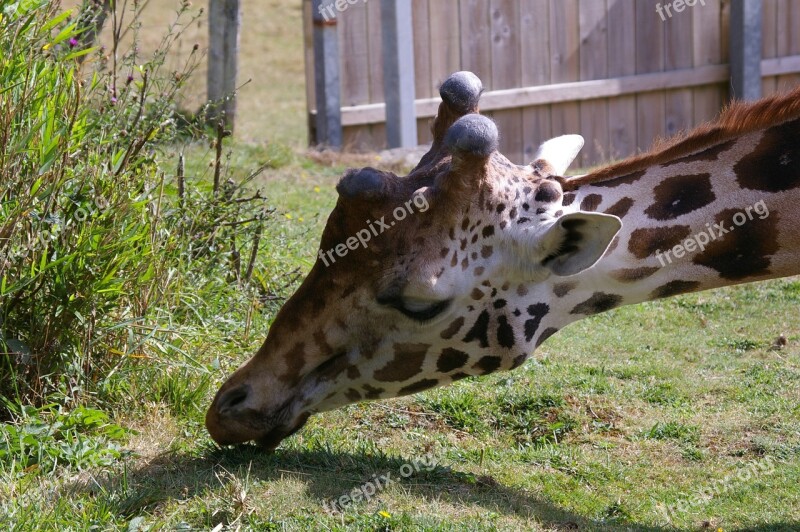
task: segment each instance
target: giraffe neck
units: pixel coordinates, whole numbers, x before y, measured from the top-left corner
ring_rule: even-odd
[[[565,197],[566,208],[614,214],[622,219],[623,227],[605,255],[594,267],[577,276],[560,279],[550,285],[566,314],[552,316],[551,330],[586,316],[621,306],[686,293],[742,283],[800,274],[800,145],[800,120],[796,120],[702,147],[692,153],[630,172],[614,175],[609,179],[582,185]]]

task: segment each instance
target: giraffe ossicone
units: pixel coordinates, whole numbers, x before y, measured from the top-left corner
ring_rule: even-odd
[[[467,377],[512,369],[523,363],[542,342],[573,321],[623,305],[714,287],[800,274],[800,160],[800,90],[749,105],[735,104],[716,121],[653,151],[575,178],[562,177],[584,142],[579,135],[566,135],[543,143],[529,165],[517,166],[497,151],[499,135],[495,123],[478,113],[482,83],[473,73],[458,72],[441,85],[442,102],[432,126],[434,142],[417,167],[404,177],[371,168],[347,171],[336,187],[340,197],[324,228],[319,250],[347,249],[336,261],[318,260],[300,287],[279,311],[260,350],[222,385],[206,415],[206,427],[220,445],[252,441],[270,449],[302,426],[310,415],[360,401],[407,395]],[[694,253],[674,253],[675,260],[658,262],[657,252],[677,247],[712,224],[727,224],[736,214],[743,223]],[[379,221],[381,228],[360,246],[344,247],[359,232]],[[770,215],[743,217],[747,206],[763,203]],[[425,210],[407,210],[413,199],[424,199]]]

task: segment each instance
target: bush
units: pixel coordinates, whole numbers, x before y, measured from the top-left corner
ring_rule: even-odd
[[[163,72],[164,56],[184,25],[176,23],[151,61],[142,63],[133,44],[129,52],[120,51],[120,31],[114,33],[114,60],[107,61],[103,50],[80,50],[80,31],[70,12],[61,13],[58,3],[45,0],[0,1],[0,50],[0,175],[0,393],[19,402],[43,403],[51,392],[74,398],[95,389],[119,369],[120,359],[142,358],[148,344],[163,350],[176,333],[148,325],[166,313],[183,312],[190,320],[197,310],[185,305],[186,292],[223,285],[247,286],[255,267],[258,243],[270,212],[259,195],[246,196],[246,183],[222,182],[221,150],[217,150],[215,186],[187,187],[182,172],[164,171],[161,146],[176,135],[175,97],[199,60],[194,52],[182,72]],[[225,133],[220,127],[214,143],[222,143]],[[80,64],[83,54],[96,59]]]

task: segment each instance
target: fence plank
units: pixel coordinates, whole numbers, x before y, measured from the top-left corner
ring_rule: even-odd
[[[636,74],[663,71],[664,67],[664,27],[665,23],[659,16],[652,2],[648,0],[636,0]],[[665,112],[663,91],[637,95],[637,142],[640,149],[645,149],[651,145],[654,140],[664,135],[664,122]],[[681,16],[674,13],[673,16]]]
[[[608,73],[610,77],[629,76],[636,74],[635,60],[636,34],[635,0],[608,0],[607,6],[608,12]],[[626,95],[610,99],[608,104],[609,124],[609,137],[608,152],[609,159],[621,158],[636,151],[637,143],[636,97],[632,95]]]
[[[455,15],[459,12],[458,0],[434,0],[429,4],[430,22],[430,32],[431,38],[430,42],[432,95],[437,95],[439,86],[451,74],[461,69],[461,51],[459,17]]]
[[[491,83],[492,79],[491,72],[491,47],[489,17],[490,0],[461,0],[459,7],[461,54],[461,69],[472,71],[483,81],[485,88],[492,89]]]
[[[350,106],[370,103],[369,84],[369,48],[366,37],[368,31],[366,6],[356,4],[345,11],[337,14],[341,63],[342,105]]]
[[[689,13],[684,11],[669,19],[664,23],[665,31],[664,67],[666,71],[689,68],[693,67],[693,20]],[[677,89],[665,91],[665,114],[664,133],[668,138],[690,127],[693,122],[693,97],[691,89]],[[695,8],[703,6],[696,5]]]
[[[339,34],[341,66],[341,83],[342,89],[341,100],[343,106],[352,106],[370,103],[370,84],[369,47],[366,38],[368,30],[366,5],[362,4],[356,4],[337,14]],[[383,139],[373,144],[370,128],[363,128],[363,132],[352,128],[345,128],[343,132],[343,145],[346,150],[361,151],[376,147],[383,144]]]
[[[578,21],[578,0],[550,0],[550,6],[551,76],[551,83],[573,82],[579,80],[580,75],[579,60],[579,51],[580,43]],[[564,134],[574,134],[580,130],[580,112],[578,103],[565,103],[551,106],[551,136],[556,136]]]
[[[608,49],[606,3],[595,0],[579,0],[580,62],[580,80],[604,79],[608,78]],[[608,101],[602,99],[579,103],[581,124],[580,132],[587,141],[581,153],[579,160],[581,166],[586,167],[607,158],[606,150],[608,143]]]
[[[522,66],[521,81],[523,86],[544,86],[549,84],[551,79],[549,0],[520,0],[520,50]],[[541,143],[549,138],[551,134],[550,104],[534,107],[524,107],[522,113],[522,149],[525,162],[530,162]]]
[[[491,86],[497,89],[519,87],[521,83],[521,51],[519,39],[519,30],[520,8],[518,0],[491,0],[490,7],[491,29]],[[519,164],[523,163],[522,136],[522,117],[518,110],[503,110],[493,113],[493,117],[501,133],[500,138],[500,151],[514,163]]]
[[[768,59],[775,58],[777,54],[777,4],[775,0],[763,0],[762,27],[762,59]],[[769,96],[775,93],[777,85],[776,76],[762,77],[762,95]]]
[[[431,44],[429,5],[429,0],[412,0],[414,58],[415,66],[415,92],[417,98],[430,98],[434,96],[434,85],[431,78],[431,59],[433,51]],[[432,137],[429,118],[417,120],[417,134],[419,143],[424,144],[432,142]]]
[[[792,0],[776,0],[777,17],[776,40],[776,51],[778,56],[790,55],[791,47],[791,37],[790,33],[795,29],[792,28],[791,11],[791,6]],[[776,77],[776,90],[783,93],[792,83],[788,76],[784,75]]]
[[[789,34],[789,48],[788,53],[782,55],[789,55],[800,54],[800,0],[790,0],[789,5],[789,29],[787,30]],[[788,90],[797,86],[800,82],[800,75],[794,74],[785,77],[784,82]]]
[[[705,6],[697,5],[692,9],[691,15],[693,19],[693,45],[694,67],[700,67],[710,65],[717,65],[723,63],[723,57],[721,39],[722,12],[719,0],[707,0]],[[693,90],[694,123],[698,124],[716,117],[723,103],[727,98],[727,91],[728,83],[715,86],[699,87]]]
[[[366,10],[367,32],[361,37],[368,52],[369,76],[369,98],[371,103],[383,102],[385,93],[384,88],[385,84],[383,50],[383,25],[381,20],[382,4],[377,0],[372,2],[367,2],[362,5]],[[387,126],[384,122],[369,126],[372,143],[371,149],[382,149],[388,147],[387,134]]]

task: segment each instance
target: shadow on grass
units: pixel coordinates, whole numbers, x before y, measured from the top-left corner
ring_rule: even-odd
[[[165,503],[206,496],[212,491],[223,491],[236,478],[249,477],[250,482],[270,481],[293,478],[305,483],[310,496],[320,502],[320,514],[325,515],[324,505],[387,473],[408,492],[426,500],[437,499],[456,506],[476,505],[491,512],[535,520],[544,526],[557,530],[638,531],[673,531],[682,529],[637,524],[618,518],[595,520],[571,512],[519,489],[505,486],[490,477],[475,476],[448,466],[423,467],[406,478],[401,478],[401,467],[421,458],[318,449],[289,449],[266,453],[252,444],[223,450],[209,445],[196,454],[166,453],[134,469],[126,469],[125,474],[74,484],[66,488],[66,495],[104,492],[116,514],[122,517],[132,517],[143,512],[153,511]],[[738,532],[797,531],[800,527],[799,523],[775,523],[734,529]],[[346,507],[348,512],[370,512],[361,504]]]
[[[475,476],[447,466],[421,467],[407,478],[402,478],[401,467],[421,458],[337,451],[326,449],[290,449],[268,454],[253,445],[220,450],[209,446],[196,454],[166,453],[132,469],[127,467],[123,475],[117,474],[87,482],[79,482],[66,487],[62,496],[85,494],[96,496],[103,494],[118,516],[125,518],[156,510],[165,503],[206,496],[213,491],[223,491],[236,478],[248,476],[250,482],[270,481],[291,478],[305,482],[309,496],[319,501],[321,515],[326,515],[324,506],[381,475],[390,474],[394,483],[400,483],[407,492],[427,500],[436,499],[454,505],[477,505],[491,512],[535,520],[543,525],[557,530],[664,531],[676,529],[639,525],[613,518],[603,521],[592,520],[568,511],[518,489],[507,487],[489,477]],[[348,512],[372,512],[361,503],[347,507]]]

